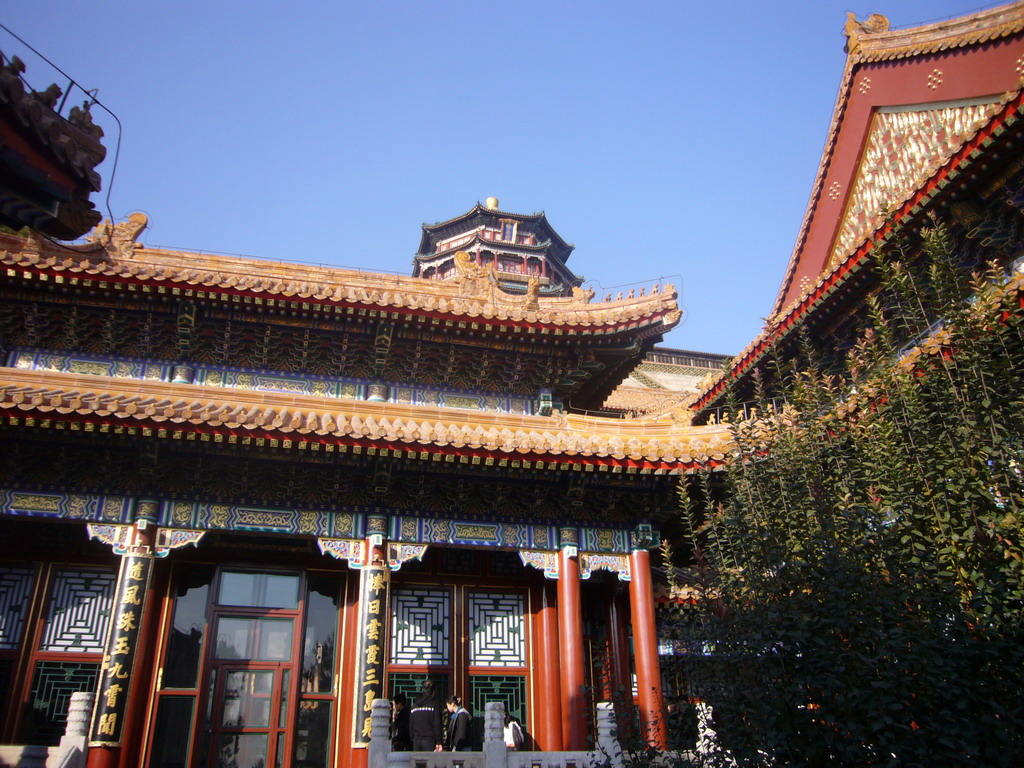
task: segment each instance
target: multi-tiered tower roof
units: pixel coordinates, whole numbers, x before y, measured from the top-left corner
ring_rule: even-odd
[[[514,293],[527,293],[532,291],[545,296],[569,296],[583,281],[565,265],[575,246],[566,242],[549,224],[544,213],[519,214],[500,211],[498,198],[489,197],[482,206],[479,202],[467,213],[443,222],[424,225],[419,249],[413,261],[413,276],[437,280],[451,280],[459,274],[455,258],[459,252],[467,253],[472,263],[491,271],[494,281],[504,290]]]

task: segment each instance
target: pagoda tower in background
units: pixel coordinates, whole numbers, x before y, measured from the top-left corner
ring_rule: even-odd
[[[563,297],[571,295],[572,288],[580,286],[583,281],[565,265],[575,246],[566,242],[549,224],[544,213],[518,214],[500,211],[498,198],[488,197],[483,205],[478,203],[467,213],[443,222],[423,225],[420,245],[413,261],[413,276],[442,281],[457,278],[456,253],[467,252],[472,262],[492,271],[498,285],[509,293],[527,293],[532,279],[540,296]]]

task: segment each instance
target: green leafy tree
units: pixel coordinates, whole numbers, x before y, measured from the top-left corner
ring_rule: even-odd
[[[705,477],[680,492],[694,565],[685,580],[696,601],[669,609],[665,624],[692,651],[682,659],[693,693],[714,707],[714,724],[724,749],[740,766],[1018,766],[1024,759],[1024,525],[1024,392],[1020,383],[1024,364],[1024,280],[994,269],[972,279],[957,265],[962,255],[940,226],[925,233],[913,260],[900,251],[875,263],[883,288],[867,301],[868,327],[842,374],[824,373],[806,339],[799,361],[775,359],[758,389],[762,406],[753,419],[732,418],[736,450],[722,478]],[[781,394],[787,405],[773,410],[767,403]]]

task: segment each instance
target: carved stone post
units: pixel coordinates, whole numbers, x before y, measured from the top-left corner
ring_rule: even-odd
[[[372,701],[371,718],[371,733],[368,752],[368,768],[387,768],[388,757],[391,752],[390,729],[391,713],[390,700],[378,698]]]
[[[85,757],[89,722],[93,704],[93,694],[86,692],[76,692],[71,694],[68,709],[68,715],[64,733],[59,744],[59,765],[63,768],[78,768],[85,764]]]
[[[508,751],[504,741],[504,728],[505,708],[502,702],[490,702],[485,704],[484,741],[485,765],[489,768],[505,768],[508,761],[507,755]]]
[[[605,757],[612,768],[621,768],[624,764],[622,750],[617,737],[616,716],[613,703],[609,702],[599,702],[597,706],[597,742],[598,750]]]

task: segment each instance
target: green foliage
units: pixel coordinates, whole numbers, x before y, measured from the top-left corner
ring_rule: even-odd
[[[726,493],[692,493],[682,487],[682,508],[696,562],[689,586],[699,595],[695,605],[675,608],[667,623],[695,651],[683,659],[693,693],[713,706],[716,730],[723,745],[740,766],[1017,766],[1024,755],[1024,419],[1024,313],[1019,306],[1021,285],[995,270],[971,281],[954,265],[954,247],[939,226],[924,235],[918,269],[894,257],[875,263],[884,288],[867,303],[871,327],[851,355],[846,376],[832,376],[817,369],[813,345],[805,342],[799,365],[776,359],[769,373],[776,389],[758,396],[785,396],[787,406],[745,421],[733,418],[736,452],[725,474]]]

